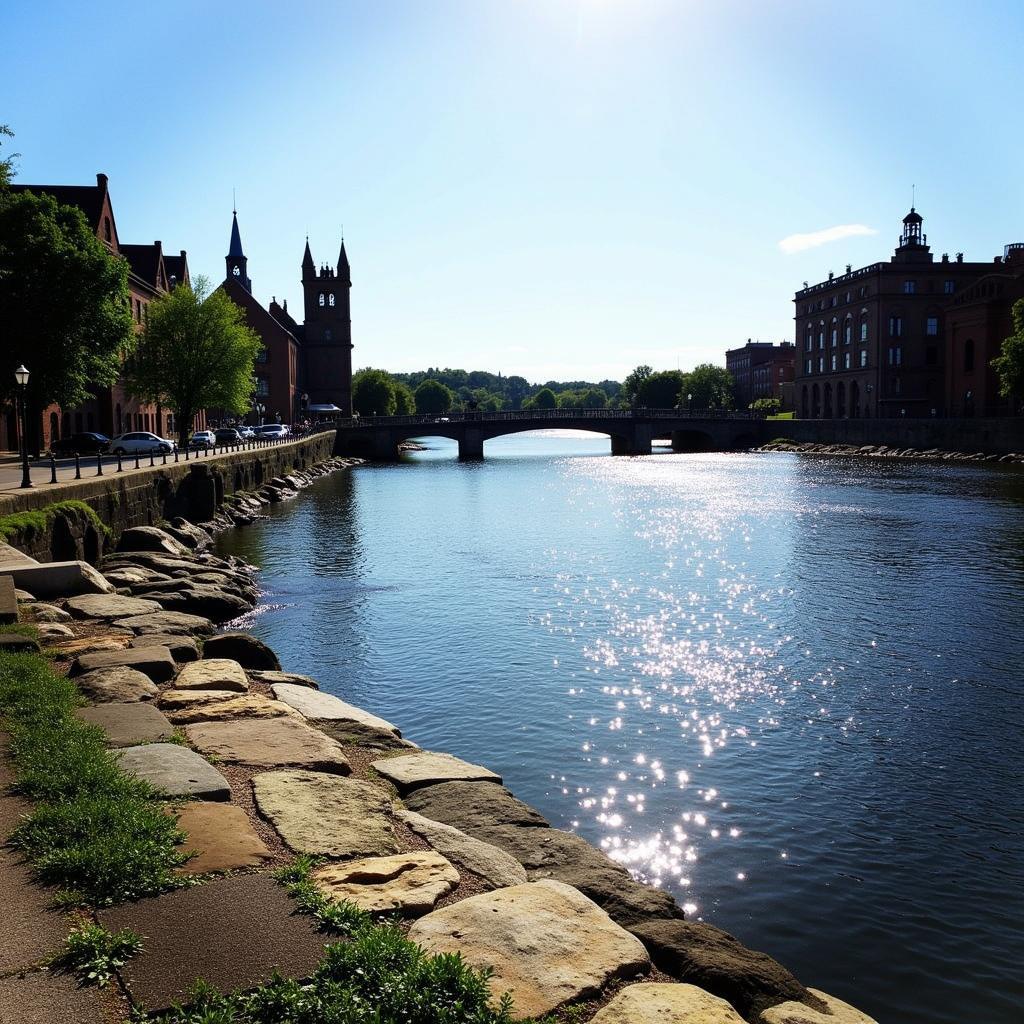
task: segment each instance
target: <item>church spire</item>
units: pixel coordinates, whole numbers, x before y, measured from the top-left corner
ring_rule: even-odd
[[[305,280],[309,277],[315,277],[315,264],[311,252],[307,234],[304,254],[302,262],[303,280]]]
[[[342,236],[340,249],[337,266],[337,277],[346,282],[350,283],[350,268],[345,246],[344,236]]]
[[[234,280],[241,284],[246,290],[251,292],[251,282],[247,274],[247,259],[244,255],[237,218],[237,211],[233,211],[233,216],[229,248],[229,252],[226,258],[227,280]]]

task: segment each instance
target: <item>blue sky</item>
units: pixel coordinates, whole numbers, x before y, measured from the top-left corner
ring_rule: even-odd
[[[792,295],[802,282],[889,257],[914,184],[932,248],[987,260],[1024,236],[1024,141],[1018,114],[1024,83],[1024,4],[1017,2],[757,2],[753,0],[436,0],[421,2],[93,4],[13,1],[3,7],[0,120],[15,129],[21,180],[84,184],[107,172],[122,240],[188,249],[192,271],[222,279],[234,188],[254,292],[300,305],[299,266],[307,231],[316,261],[335,262],[343,224],[353,275],[352,309],[356,364],[407,370],[440,364],[522,374],[533,380],[621,377],[640,361],[666,368],[724,359],[724,349],[750,338],[791,338]],[[859,233],[804,249],[780,241],[849,225]]]

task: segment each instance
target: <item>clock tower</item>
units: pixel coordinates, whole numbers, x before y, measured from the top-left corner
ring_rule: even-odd
[[[228,280],[232,280],[240,284],[247,292],[251,292],[251,282],[247,274],[247,260],[243,251],[237,219],[237,211],[233,211],[233,219],[230,239],[229,252],[226,258],[226,275]]]

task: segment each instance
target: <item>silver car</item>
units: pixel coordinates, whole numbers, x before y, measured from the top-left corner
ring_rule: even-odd
[[[176,446],[175,441],[162,438],[152,433],[139,431],[124,433],[114,438],[110,444],[110,452],[115,455],[154,454],[169,453],[175,450]]]

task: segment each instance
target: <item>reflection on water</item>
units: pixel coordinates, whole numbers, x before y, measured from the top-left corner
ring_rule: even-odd
[[[1018,785],[1021,734],[1024,475],[990,469],[772,455],[662,455],[641,459],[607,458],[607,440],[555,437],[489,441],[484,463],[459,464],[451,442],[438,440],[402,465],[360,469],[322,482],[260,526],[226,537],[222,546],[263,565],[267,607],[252,627],[279,651],[287,668],[315,675],[325,688],[400,723],[410,739],[489,764],[555,824],[581,832],[641,877],[671,889],[688,910],[773,953],[808,983],[849,998],[885,1022],[983,1021],[1000,1024],[1019,1019],[1024,807]]]

